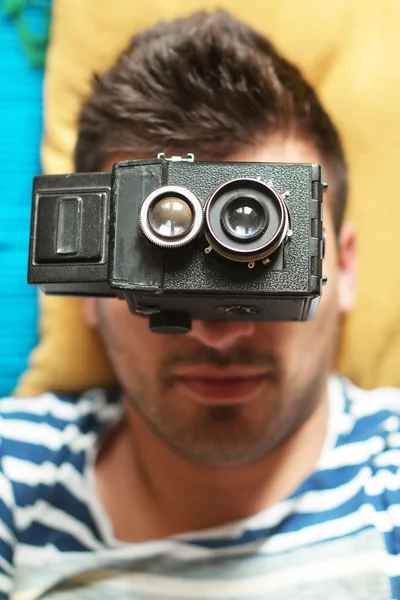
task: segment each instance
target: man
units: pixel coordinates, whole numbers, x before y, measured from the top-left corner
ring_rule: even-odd
[[[338,134],[314,93],[297,69],[281,58],[266,39],[221,11],[211,16],[203,13],[140,33],[112,69],[97,79],[81,114],[75,164],[79,171],[109,170],[117,160],[194,152],[197,160],[321,163],[329,188],[325,200],[326,255],[323,266],[328,279],[315,319],[306,323],[196,322],[187,336],[159,336],[149,332],[147,320],[129,313],[126,303],[115,299],[85,299],[82,306],[88,323],[99,330],[122,389],[117,395],[96,389],[76,399],[47,394],[35,400],[6,400],[2,401],[0,502],[1,599],[158,598],[378,599],[400,598],[400,478],[400,394],[395,390],[361,391],[331,373],[341,317],[352,309],[355,298],[355,244],[352,226],[342,222],[346,197],[346,166]]]

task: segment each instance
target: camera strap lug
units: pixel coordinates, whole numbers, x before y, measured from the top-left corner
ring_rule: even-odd
[[[165,153],[160,153],[157,155],[157,159],[161,159],[165,160],[169,162],[194,162],[194,158],[195,160],[194,154],[190,153],[188,153],[186,158],[180,156],[176,156],[166,157]]]

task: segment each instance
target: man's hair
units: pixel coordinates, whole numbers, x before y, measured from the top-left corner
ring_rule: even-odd
[[[333,189],[334,200],[333,207],[335,230],[339,232],[345,208],[347,195],[347,168],[338,132],[313,90],[296,67],[280,56],[269,40],[222,10],[211,14],[199,12],[187,18],[164,23],[136,35],[113,67],[101,76],[96,76],[92,92],[81,111],[75,157],[76,170],[80,172],[100,171],[112,154],[129,153],[135,158],[155,157],[159,152],[182,155],[192,151],[198,160],[222,160],[242,148],[265,143],[267,137],[278,134],[304,140],[314,146],[327,170],[327,178]]]

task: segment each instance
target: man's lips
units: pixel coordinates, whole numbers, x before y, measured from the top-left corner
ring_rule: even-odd
[[[184,386],[187,392],[191,392],[199,402],[210,404],[237,404],[250,399],[261,387],[270,373],[264,369],[251,367],[242,367],[216,368],[215,367],[192,367],[182,368],[174,372],[176,382]]]
[[[195,366],[182,367],[174,370],[173,376],[180,378],[207,379],[231,379],[253,377],[263,376],[269,373],[267,369],[259,367],[247,367],[243,366],[225,367],[215,367],[206,365],[193,367]]]

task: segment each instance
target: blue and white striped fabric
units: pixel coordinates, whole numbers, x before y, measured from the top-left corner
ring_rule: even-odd
[[[365,392],[334,376],[329,382],[330,426],[325,446],[315,470],[289,498],[249,519],[212,529],[139,544],[121,543],[113,535],[112,526],[95,492],[93,470],[99,435],[104,428],[122,417],[118,398],[109,396],[102,390],[94,390],[77,399],[46,394],[36,399],[6,399],[0,402],[1,469],[0,482],[0,599],[24,600],[180,599],[359,600],[400,600],[400,390],[386,389]]]

